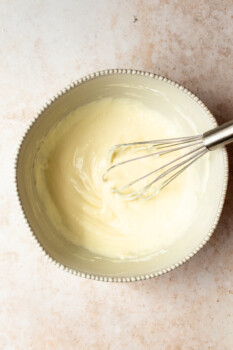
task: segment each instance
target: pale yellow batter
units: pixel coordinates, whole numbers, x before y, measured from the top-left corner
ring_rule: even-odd
[[[39,150],[35,163],[35,175],[38,192],[48,214],[62,234],[74,243],[100,255],[115,258],[133,258],[162,252],[185,233],[186,228],[193,223],[198,205],[198,196],[202,195],[197,164],[172,183],[157,196],[147,201],[142,200],[126,201],[110,191],[110,183],[102,181],[102,175],[108,166],[106,152],[112,145],[127,142],[185,136],[196,133],[194,126],[184,119],[178,119],[171,116],[165,117],[155,110],[150,109],[135,99],[105,98],[86,105],[73,112],[55,126],[48,134]],[[133,169],[122,172],[123,185],[127,179],[131,180],[156,167],[155,159],[150,158],[141,166],[133,165]],[[120,181],[118,176],[115,180]]]

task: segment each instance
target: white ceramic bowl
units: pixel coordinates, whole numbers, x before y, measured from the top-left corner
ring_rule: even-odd
[[[100,258],[80,247],[75,246],[52,229],[49,219],[37,200],[35,181],[33,174],[34,158],[41,140],[55,123],[63,118],[70,112],[80,106],[101,97],[111,96],[115,97],[130,96],[137,97],[153,108],[156,92],[165,93],[169,102],[175,105],[176,109],[189,116],[197,127],[199,134],[216,126],[216,121],[208,109],[198,98],[185,88],[170,80],[154,74],[134,70],[114,69],[99,72],[83,77],[64,89],[51,99],[38,114],[32,122],[25,134],[20,145],[16,162],[16,176],[17,192],[24,214],[33,236],[45,255],[63,269],[80,276],[97,280],[122,282],[146,279],[163,274],[177,267],[189,259],[201,249],[209,239],[213,232],[219,219],[224,201],[227,184],[228,172],[228,164],[226,150],[222,149],[211,153],[210,176],[206,188],[206,201],[201,201],[198,220],[188,229],[185,235],[171,246],[165,254],[143,261],[115,261],[105,258]]]

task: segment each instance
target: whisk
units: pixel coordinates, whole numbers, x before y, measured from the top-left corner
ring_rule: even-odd
[[[155,140],[127,143],[119,144],[110,148],[108,152],[110,159],[111,165],[105,172],[102,177],[103,181],[107,181],[110,172],[117,167],[125,166],[128,163],[133,162],[150,157],[161,157],[173,152],[185,151],[185,153],[144,175],[131,181],[124,185],[116,188],[112,188],[111,191],[120,195],[125,199],[132,200],[142,197],[145,199],[149,199],[157,194],[180,174],[205,154],[209,151],[212,151],[225,145],[233,142],[233,120],[206,132],[202,135],[167,139],[161,140]],[[119,162],[112,162],[115,152],[123,152],[130,147],[139,147],[146,150],[148,148],[152,149],[151,153],[135,157]],[[136,190],[128,191],[136,184],[138,184],[154,174],[153,180],[140,187]],[[147,196],[144,195],[149,192]]]

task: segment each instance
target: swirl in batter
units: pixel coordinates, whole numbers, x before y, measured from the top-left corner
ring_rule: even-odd
[[[124,98],[105,98],[83,106],[74,111],[60,122],[51,130],[43,141],[35,161],[35,175],[38,193],[46,209],[47,213],[60,232],[68,239],[74,243],[102,256],[113,258],[133,258],[153,254],[158,254],[167,249],[170,245],[184,234],[188,226],[192,224],[198,205],[198,198],[202,193],[198,171],[198,165],[193,166],[173,182],[157,196],[147,201],[140,200],[126,201],[109,190],[109,184],[102,181],[102,175],[107,167],[106,151],[113,145],[125,142],[186,136],[196,133],[195,127],[182,117],[165,116],[157,111],[146,106],[141,102],[134,99]],[[132,174],[137,177],[155,167],[153,159],[149,158],[142,166],[134,165],[133,171],[125,172],[123,176],[124,180],[131,179]]]

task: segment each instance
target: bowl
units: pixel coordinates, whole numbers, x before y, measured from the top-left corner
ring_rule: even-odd
[[[206,185],[206,200],[201,201],[198,220],[189,228],[181,240],[176,241],[163,255],[141,260],[115,260],[107,258],[101,258],[81,247],[75,246],[52,228],[49,219],[37,199],[37,192],[33,173],[34,159],[43,138],[54,125],[72,111],[80,106],[100,98],[109,96],[116,97],[132,96],[141,100],[146,104],[153,107],[155,99],[157,93],[166,94],[167,101],[172,104],[178,113],[184,113],[190,117],[200,133],[217,126],[216,120],[205,105],[195,95],[179,84],[166,78],[151,73],[127,69],[114,69],[97,72],[84,77],[71,84],[56,95],[41,109],[28,128],[21,141],[16,160],[16,183],[18,196],[26,221],[35,240],[44,254],[59,267],[76,275],[92,279],[104,281],[126,282],[146,279],[160,275],[172,270],[187,261],[203,247],[212,235],[220,216],[225,197],[228,175],[228,165],[227,154],[224,148],[211,153],[209,181]]]

